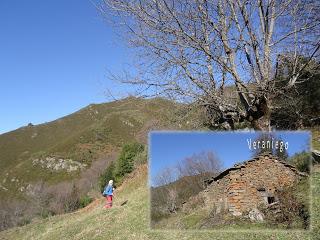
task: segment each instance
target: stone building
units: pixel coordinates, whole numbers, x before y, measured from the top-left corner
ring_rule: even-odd
[[[212,209],[217,213],[224,211],[230,212],[233,216],[239,216],[252,211],[256,211],[259,205],[262,204],[268,205],[277,201],[276,191],[288,186],[291,186],[307,175],[299,171],[293,166],[268,153],[257,156],[251,160],[235,165],[234,166],[222,172],[217,176],[205,181],[206,189],[200,193],[201,196],[204,201],[204,206],[212,211]]]

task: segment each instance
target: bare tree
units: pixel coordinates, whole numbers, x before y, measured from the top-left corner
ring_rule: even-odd
[[[176,212],[178,208],[178,193],[176,187],[169,187],[167,191],[167,201],[168,211],[171,213],[176,213]]]
[[[247,120],[256,129],[270,129],[270,112],[272,108],[272,100],[283,96],[284,91],[295,86],[304,68],[308,66],[311,61],[318,58],[319,48],[319,1],[313,0],[190,0],[154,0],[150,1],[142,0],[104,0],[100,10],[119,26],[123,26],[126,31],[121,33],[128,37],[129,43],[138,50],[138,73],[134,78],[128,74],[120,81],[137,86],[137,94],[144,96],[152,96],[159,95],[193,103],[204,108],[212,127],[222,124],[226,128],[233,128],[235,123]],[[290,59],[294,66],[291,73],[287,75],[286,85],[280,88],[275,85],[275,77],[277,68],[283,58]],[[308,60],[301,65],[299,59],[302,55]]]
[[[177,174],[176,167],[167,167],[163,169],[157,174],[157,175],[153,177],[153,185],[157,186],[161,186],[168,185],[173,182],[177,180]]]
[[[177,167],[180,177],[187,176],[191,176],[205,174],[212,174],[217,173],[221,170],[222,166],[222,164],[218,157],[212,152],[210,151],[206,152],[204,151],[197,154],[195,154],[180,161]]]
[[[153,191],[151,198],[151,202],[152,202],[151,206],[154,212],[158,210],[155,208],[165,208],[160,211],[172,213],[176,212],[178,203],[178,190],[176,184],[171,184],[175,182],[177,179],[177,175],[175,167],[167,167],[160,171],[153,179],[153,183],[158,187],[156,191]]]
[[[221,171],[222,165],[220,161],[213,152],[203,152],[193,155],[184,159],[172,167],[167,167],[160,171],[157,175],[153,177],[153,185],[158,187],[151,189],[151,206],[153,212],[161,211],[164,212],[175,213],[182,203],[187,200],[190,196],[198,193],[205,188],[204,183],[205,179],[214,175]]]
[[[213,152],[209,151],[207,152],[203,151],[203,152],[198,153],[184,159],[177,164],[177,170],[179,174],[179,178],[185,182],[187,186],[194,189],[194,192],[198,192],[204,188],[204,180],[217,174],[222,170],[222,164],[220,160]]]

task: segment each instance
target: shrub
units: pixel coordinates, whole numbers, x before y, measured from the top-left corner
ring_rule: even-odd
[[[278,200],[277,204],[271,207],[270,206],[262,209],[262,211],[265,215],[265,219],[269,224],[274,225],[281,225],[287,228],[291,228],[295,227],[302,228],[306,229],[309,224],[309,216],[308,207],[296,196],[297,190],[295,187],[290,187],[277,192],[277,196]]]
[[[141,152],[140,152],[136,155],[134,159],[134,163],[135,167],[146,163],[148,162],[148,157],[147,148],[146,148]]]
[[[22,219],[16,224],[19,226],[23,226],[28,224],[31,223],[31,219],[27,217],[26,217]]]
[[[78,189],[74,183],[70,192],[66,197],[64,207],[66,212],[71,212],[78,209],[80,206],[79,193]]]
[[[115,166],[113,162],[111,162],[106,169],[100,176],[99,181],[100,192],[102,193],[105,187],[109,180],[114,179],[115,171]]]
[[[119,158],[117,159],[115,176],[116,182],[121,182],[123,177],[127,174],[132,172],[134,168],[134,160],[136,156],[144,150],[144,146],[142,144],[136,143],[132,143],[128,144],[125,144],[122,148]]]
[[[290,228],[293,224],[297,224],[308,225],[303,223],[306,219],[304,208],[304,205],[300,202],[298,200],[294,194],[293,195],[292,189],[287,189],[278,193],[279,203],[280,212],[276,218],[277,222],[281,223],[285,223]]]
[[[89,196],[87,195],[83,196],[82,196],[79,201],[79,206],[80,208],[84,208],[85,207],[91,203],[93,199]]]
[[[105,170],[99,177],[99,187],[102,194],[105,187],[109,180],[113,179],[115,184],[121,183],[122,180],[125,175],[133,171],[135,166],[145,163],[147,160],[147,153],[143,145],[138,143],[130,143],[124,145],[121,150],[120,154],[118,158],[115,162],[111,162]]]
[[[304,151],[300,153],[297,153],[293,156],[291,157],[289,161],[300,171],[309,173],[310,171],[310,154]]]
[[[104,173],[101,174],[99,180],[99,185],[101,193],[102,193],[106,185],[109,180],[114,179],[115,170],[115,166],[114,162],[111,162],[108,166],[104,172]]]
[[[154,228],[157,223],[163,219],[171,217],[170,216],[170,214],[166,212],[162,211],[159,209],[152,209],[151,214],[151,227]]]

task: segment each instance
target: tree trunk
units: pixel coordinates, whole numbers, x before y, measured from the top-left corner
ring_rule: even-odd
[[[252,127],[256,130],[270,131],[271,130],[270,121],[270,114],[271,116],[270,109],[270,101],[264,96],[262,96],[255,101],[254,106],[247,111],[247,120],[250,121]]]
[[[251,122],[252,127],[256,130],[270,131],[271,130],[270,123],[270,116],[262,116],[261,118],[254,120]]]

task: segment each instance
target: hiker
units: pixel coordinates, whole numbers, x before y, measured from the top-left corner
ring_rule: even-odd
[[[103,194],[104,197],[106,197],[106,203],[105,208],[110,208],[112,207],[113,193],[114,189],[113,184],[113,180],[110,180],[108,184],[105,188]]]

